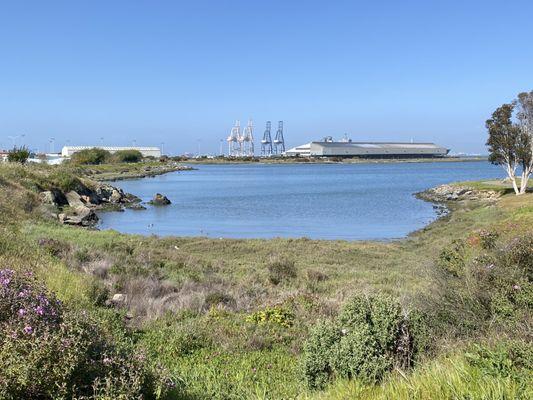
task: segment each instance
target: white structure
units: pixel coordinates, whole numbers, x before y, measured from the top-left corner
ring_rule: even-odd
[[[242,146],[243,138],[241,134],[240,122],[241,121],[237,120],[229,135],[227,139],[228,145],[228,155],[236,157],[240,156],[242,153]]]
[[[334,141],[329,137],[320,142],[312,142],[287,150],[283,155],[290,156],[324,157],[349,157],[372,158],[422,158],[443,157],[447,155],[449,150],[433,143],[382,142],[370,142]]]
[[[294,157],[299,156],[306,157],[310,157],[311,153],[310,154],[310,149],[311,143],[307,143],[290,149],[285,152],[284,155],[286,156],[290,156]]]
[[[251,119],[248,122],[248,124],[244,130],[242,137],[241,155],[245,156],[254,157],[254,146],[253,127],[253,123]]]
[[[158,158],[162,156],[160,147],[138,147],[134,146],[128,147],[119,147],[97,146],[64,146],[61,153],[62,157],[70,157],[77,152],[84,150],[95,148],[105,150],[112,154],[118,151],[129,150],[135,150],[140,152],[143,157],[153,157]]]

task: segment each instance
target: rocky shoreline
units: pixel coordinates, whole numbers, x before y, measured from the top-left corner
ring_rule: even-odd
[[[48,190],[40,193],[40,199],[46,211],[46,215],[64,224],[91,227],[97,224],[99,219],[95,211],[99,210],[122,211],[126,208],[137,209],[145,209],[141,204],[141,199],[131,194],[125,192],[121,189],[110,185],[106,183],[92,182],[93,186],[81,183],[74,190],[64,191],[57,189]]]
[[[476,189],[467,185],[453,184],[444,184],[415,194],[416,197],[429,202],[441,204],[445,203],[467,201],[495,202],[501,197],[502,193],[501,191],[491,190],[482,190]]]

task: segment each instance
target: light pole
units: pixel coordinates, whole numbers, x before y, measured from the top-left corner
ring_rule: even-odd
[[[136,141],[134,138],[132,141],[132,146],[135,147],[136,147]]]
[[[223,156],[223,144],[224,140],[222,139],[220,139],[220,143],[219,154],[221,156]]]
[[[103,149],[104,143],[104,138],[102,137],[100,137],[101,146]]]
[[[54,153],[54,143],[55,139],[56,138],[52,137],[49,139],[50,149],[50,153]]]
[[[161,155],[163,156],[164,154],[164,144],[166,143],[162,142],[160,144]]]
[[[198,152],[197,154],[199,158],[200,155],[201,143],[201,139],[199,139],[197,140],[198,144]]]

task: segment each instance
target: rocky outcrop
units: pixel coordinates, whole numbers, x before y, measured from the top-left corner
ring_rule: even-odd
[[[43,206],[50,207],[57,210],[57,219],[62,223],[70,225],[89,226],[94,226],[98,221],[98,217],[94,210],[103,210],[107,209],[112,210],[121,211],[125,208],[142,209],[146,208],[140,204],[141,200],[136,196],[126,193],[121,189],[105,183],[96,183],[92,182],[90,186],[86,184],[82,184],[74,190],[69,191],[65,193],[58,189],[53,189],[41,192],[40,197]],[[54,215],[51,211],[49,214]]]
[[[159,193],[156,193],[152,200],[149,201],[149,204],[156,206],[162,206],[171,204],[171,201],[165,196]]]
[[[447,184],[445,185],[441,185],[416,194],[417,197],[424,200],[436,203],[444,203],[460,201],[473,201],[494,202],[501,196],[500,192],[493,190],[481,190],[461,185],[451,185]]]

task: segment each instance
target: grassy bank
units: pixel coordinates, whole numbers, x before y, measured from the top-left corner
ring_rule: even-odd
[[[505,345],[509,340],[524,343],[531,324],[531,300],[519,300],[508,286],[520,285],[519,293],[530,295],[531,285],[523,273],[509,266],[517,264],[531,269],[531,242],[515,250],[515,241],[530,237],[533,224],[533,194],[517,197],[506,193],[497,203],[465,202],[450,205],[453,212],[403,240],[391,242],[354,242],[299,239],[250,240],[146,237],[68,227],[46,219],[37,198],[40,186],[61,184],[74,174],[95,175],[84,170],[37,167],[0,166],[0,199],[1,215],[0,264],[20,271],[31,270],[71,308],[106,317],[103,323],[117,317],[124,324],[113,335],[130,335],[136,347],[146,352],[147,364],[163,370],[175,383],[167,398],[192,399],[234,399],[249,398],[276,399],[421,398],[527,398],[526,377],[532,370],[515,357],[514,345]],[[417,310],[430,316],[428,328],[432,342],[411,369],[396,368],[378,385],[358,379],[333,379],[323,391],[312,391],[306,386],[301,369],[305,343],[317,321],[334,319],[342,307],[355,293],[372,295],[380,293],[398,300],[404,311]],[[510,265],[489,280],[479,276],[478,266]],[[112,302],[116,294],[125,295],[120,302]]]

